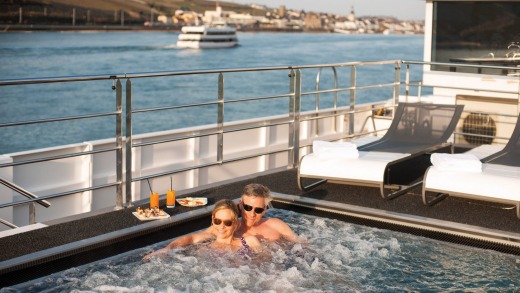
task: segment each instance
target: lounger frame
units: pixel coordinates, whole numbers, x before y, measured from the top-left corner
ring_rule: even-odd
[[[384,152],[385,145],[391,145],[394,149],[388,153],[396,152],[395,147],[397,139],[393,136],[403,137],[402,133],[398,135],[400,124],[405,123],[410,121],[403,121],[409,109],[413,109],[428,108],[438,108],[447,109],[453,112],[447,124],[443,130],[444,132],[427,146],[415,151],[413,146],[418,142],[411,142],[408,147],[404,141],[403,145],[406,150],[413,150],[407,156],[387,163],[382,181],[363,180],[330,176],[326,177],[306,174],[302,175],[299,167],[297,180],[299,189],[306,192],[326,182],[375,187],[379,188],[382,199],[392,199],[408,192],[414,189],[422,186],[422,180],[424,173],[430,165],[430,154],[436,152],[453,152],[453,145],[446,140],[451,136],[462,113],[463,105],[445,105],[413,103],[400,103],[395,111],[395,117],[386,134],[379,140],[358,147],[358,151],[363,151],[380,150]],[[319,179],[319,181],[306,185],[302,182],[302,178],[308,178]],[[300,159],[300,165],[301,167],[305,156]]]
[[[502,166],[506,168],[511,167],[515,168],[512,174],[507,174],[510,176],[503,176],[504,180],[515,182],[518,180],[518,200],[503,197],[512,197],[506,192],[491,194],[490,195],[472,194],[455,190],[446,190],[427,186],[427,178],[430,173],[431,167],[426,171],[423,179],[422,196],[423,205],[432,206],[447,198],[448,196],[452,196],[497,203],[510,204],[516,206],[516,215],[520,220],[520,176],[516,176],[514,174],[520,173],[520,116],[519,116],[512,134],[506,146],[501,150],[481,159],[484,167],[482,172],[487,173],[486,166],[496,166],[495,168]],[[438,193],[428,197],[426,192]],[[474,174],[477,181],[481,173]],[[511,187],[510,191],[516,187]],[[470,172],[467,176],[471,176]],[[511,179],[505,179],[506,178],[513,178]],[[499,176],[495,174],[494,176]]]
[[[485,196],[458,192],[442,190],[430,188],[428,190],[425,186],[426,181],[424,179],[423,183],[422,194],[422,198],[423,204],[429,206],[433,206],[443,200],[450,196],[458,197],[467,199],[478,200],[496,203],[509,204],[516,206],[516,215],[520,220],[520,201],[502,199],[500,198]],[[427,192],[436,193],[428,199]],[[429,168],[425,174],[425,179],[428,174]],[[519,196],[520,199],[520,193]]]
[[[298,171],[298,185],[299,189],[305,192],[309,191],[327,182],[333,183],[372,187],[379,188],[382,199],[392,199],[411,191],[422,186],[422,180],[419,180],[430,165],[430,154],[434,152],[452,152],[453,148],[452,144],[447,143],[438,147],[400,159],[390,162],[386,165],[385,172],[384,181],[352,180],[348,180],[344,178],[334,177],[329,177],[325,179],[322,177],[305,175],[303,177]],[[408,170],[407,174],[420,174],[418,175],[402,177],[397,182],[393,173],[401,173],[401,170],[408,169],[411,165],[416,169],[413,171]],[[321,179],[305,186],[302,181],[303,178],[314,179]],[[300,163],[303,158],[302,156]]]

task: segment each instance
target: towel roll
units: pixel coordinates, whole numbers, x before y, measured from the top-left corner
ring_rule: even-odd
[[[332,142],[317,140],[313,141],[313,154],[321,158],[359,158],[359,153],[356,145],[350,142]]]
[[[440,170],[445,171],[451,171],[474,172],[482,172],[482,162],[475,155],[471,154],[454,154],[436,153],[432,153],[430,160],[434,167]]]

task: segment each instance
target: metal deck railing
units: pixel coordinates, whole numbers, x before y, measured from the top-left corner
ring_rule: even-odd
[[[308,148],[311,144],[301,142],[300,133],[300,124],[306,122],[315,123],[313,136],[320,137],[318,120],[345,117],[346,130],[342,133],[340,125],[343,121],[334,124],[335,131],[339,133],[335,140],[348,139],[386,130],[380,129],[366,130],[365,125],[355,125],[355,116],[359,114],[367,115],[365,123],[383,113],[393,113],[383,107],[394,107],[401,95],[407,100],[415,91],[417,97],[421,97],[427,88],[441,87],[434,85],[425,85],[420,79],[423,66],[444,64],[394,60],[371,62],[355,62],[301,66],[284,66],[272,67],[136,73],[13,80],[0,81],[0,88],[27,85],[36,85],[58,83],[83,83],[97,81],[113,81],[111,90],[115,91],[115,110],[110,112],[1,123],[0,129],[33,124],[57,123],[66,121],[91,119],[101,117],[115,117],[114,130],[115,146],[48,156],[0,164],[0,169],[77,157],[86,157],[104,153],[115,153],[114,167],[116,175],[113,181],[57,193],[38,196],[5,178],[0,177],[0,182],[11,190],[26,197],[27,199],[0,204],[0,208],[6,208],[29,204],[29,223],[35,223],[35,203],[49,207],[47,200],[100,189],[115,187],[115,208],[119,209],[132,206],[133,183],[194,170],[231,163],[264,156],[286,154],[289,169],[297,167],[302,149]],[[197,76],[217,76],[217,99],[199,102],[135,109],[135,81],[162,78],[173,79]],[[135,175],[134,153],[138,148],[203,137],[216,137],[216,159],[146,175]],[[170,137],[138,142],[134,142],[135,115],[180,109],[202,107],[216,107],[216,119],[213,127],[209,127],[205,132],[197,132]],[[225,158],[224,134],[254,129],[273,127],[286,124],[289,129],[286,147],[273,150],[265,150],[237,157]],[[279,80],[289,90],[274,94],[236,98],[228,98],[225,78],[231,74],[266,73],[271,72],[285,72],[288,79]],[[288,107],[286,113],[276,120],[264,118],[254,123],[228,123],[224,110],[226,105],[280,99],[288,100]],[[360,69],[369,69],[376,66],[375,74],[380,74],[381,68],[393,76],[388,81],[372,83],[359,80],[358,73]],[[359,94],[373,90],[380,96],[367,107],[366,101],[359,103]],[[323,107],[320,98],[327,95],[333,96],[331,105]],[[311,101],[314,105],[313,110],[302,110],[302,104]],[[324,89],[324,75],[328,72],[333,75],[328,78],[329,86]],[[15,224],[2,220],[3,224],[15,228]],[[411,80],[411,75],[419,73],[417,81]],[[517,96],[520,92],[506,92]],[[477,136],[490,136],[485,134],[473,134]],[[400,70],[405,63],[405,71]],[[410,66],[417,66],[414,71]]]

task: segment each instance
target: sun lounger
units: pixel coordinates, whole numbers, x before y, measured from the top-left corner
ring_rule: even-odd
[[[425,205],[434,205],[448,196],[454,196],[494,202],[517,205],[517,217],[520,218],[520,120],[519,117],[512,135],[505,147],[501,150],[481,159],[482,167],[478,172],[471,170],[446,170],[434,165],[429,168],[424,176],[422,198]],[[433,192],[438,193],[434,196],[427,197],[427,192]]]
[[[444,105],[420,103],[400,103],[396,109],[392,122],[386,134],[381,138],[375,141],[367,143],[363,140],[355,140],[351,142],[357,146],[358,157],[345,156],[329,157],[314,153],[302,157],[298,171],[298,183],[301,190],[307,191],[327,181],[356,185],[371,186],[379,187],[383,198],[388,199],[396,197],[420,185],[423,174],[431,164],[429,155],[433,152],[451,152],[451,145],[446,142],[452,134],[461,115],[464,105]],[[302,183],[302,178],[314,178],[323,180],[304,186]]]

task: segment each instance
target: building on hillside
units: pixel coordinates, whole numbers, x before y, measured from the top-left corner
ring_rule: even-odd
[[[189,25],[194,25],[199,24],[200,17],[196,12],[190,11],[180,10],[176,10],[174,15],[173,18],[173,22],[175,23],[179,23]]]
[[[322,20],[319,14],[313,13],[307,13],[304,18],[304,22],[305,28],[306,28],[310,30],[315,30],[322,29],[323,26],[322,21]]]
[[[350,12],[346,17],[342,17],[337,19],[334,25],[334,30],[335,32],[344,33],[359,33],[361,28],[361,31],[364,31],[363,26],[364,28],[364,24],[356,19],[355,13],[354,11],[354,7],[352,7]]]
[[[280,5],[279,10],[279,16],[281,17],[285,17],[286,15],[286,10],[285,5]]]
[[[231,17],[231,15],[233,15],[237,13],[233,11],[224,11],[220,5],[218,1],[217,2],[216,10],[208,10],[204,12],[204,14],[203,19],[204,23],[211,23],[217,21],[225,21]]]
[[[234,14],[230,15],[228,19],[224,19],[230,24],[232,24],[238,27],[254,27],[263,22],[269,22],[267,21],[269,20],[262,16],[253,16],[249,14],[235,13],[237,14]]]
[[[347,15],[347,19],[348,21],[355,22],[356,20],[356,18],[354,10],[354,6],[352,6],[349,15]]]

